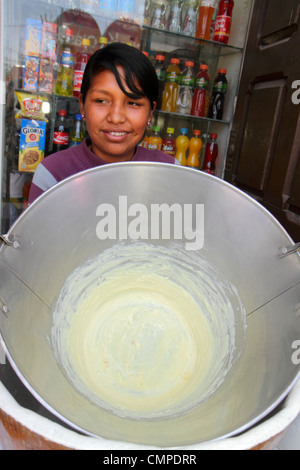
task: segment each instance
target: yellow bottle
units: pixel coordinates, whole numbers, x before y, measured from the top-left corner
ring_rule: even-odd
[[[175,157],[183,167],[186,165],[186,153],[189,146],[189,139],[187,136],[188,132],[188,128],[183,128],[180,130],[180,134],[176,139],[176,150]]]
[[[179,84],[181,73],[179,66],[180,61],[176,58],[172,58],[171,63],[167,70],[166,75],[166,80],[163,94],[161,110],[169,112],[176,112],[177,108],[177,103],[179,88]]]
[[[161,150],[162,146],[162,139],[160,135],[160,128],[159,126],[155,126],[154,125],[152,134],[149,136],[148,143],[148,147],[146,147],[150,150]]]
[[[199,154],[203,144],[199,134],[201,134],[200,130],[194,130],[193,135],[194,136],[190,139],[189,146],[189,151],[187,159],[186,166],[192,167],[195,168],[199,168],[200,163],[199,158]]]

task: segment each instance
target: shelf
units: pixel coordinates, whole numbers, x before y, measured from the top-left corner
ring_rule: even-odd
[[[148,49],[155,51],[161,51],[163,46],[165,52],[173,52],[179,49],[183,49],[187,51],[194,51],[198,56],[199,52],[199,49],[205,48],[211,56],[223,56],[241,53],[243,48],[224,44],[214,41],[201,39],[185,35],[182,33],[176,33],[147,26],[142,26],[142,32],[143,42],[145,39],[148,43]]]
[[[187,119],[192,121],[196,121],[204,123],[215,123],[227,125],[230,125],[230,121],[220,120],[213,119],[205,117],[199,117],[188,114],[185,114],[173,112],[169,112],[160,110],[156,110],[155,113],[162,116],[167,117],[179,119]]]

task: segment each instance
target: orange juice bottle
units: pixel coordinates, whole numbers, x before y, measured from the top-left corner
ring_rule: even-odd
[[[181,78],[181,72],[179,66],[180,61],[176,58],[172,58],[170,65],[167,70],[166,74],[166,78],[163,95],[162,102],[161,110],[169,112],[176,112],[180,78]]]
[[[189,151],[187,159],[186,166],[192,167],[195,168],[199,168],[200,163],[199,158],[199,154],[203,144],[199,134],[201,134],[200,130],[194,130],[193,135],[194,136],[190,139],[189,146]]]
[[[176,150],[175,157],[183,167],[186,165],[186,153],[189,146],[189,139],[187,136],[188,132],[188,128],[181,128],[180,133],[180,134],[176,139]]]
[[[153,126],[153,131],[149,137],[148,140],[148,149],[151,150],[155,150],[153,149],[160,150],[161,150],[162,146],[162,139],[160,135],[160,127],[158,126]]]

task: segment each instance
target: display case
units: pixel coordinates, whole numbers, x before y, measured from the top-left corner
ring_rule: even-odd
[[[148,53],[150,59],[153,63],[158,52],[164,53],[166,66],[173,57],[178,57],[182,69],[187,58],[194,61],[196,74],[201,63],[205,63],[209,66],[210,86],[209,93],[211,93],[213,80],[219,68],[227,68],[228,85],[223,118],[219,121],[205,117],[201,118],[157,110],[151,125],[159,125],[163,138],[168,127],[173,127],[175,138],[183,127],[187,127],[191,138],[194,129],[200,129],[203,142],[202,157],[204,152],[207,137],[211,132],[218,133],[219,153],[215,175],[222,178],[224,173],[229,138],[242,65],[248,26],[252,10],[252,0],[235,0],[235,4],[229,45],[223,45],[212,40],[207,41],[184,35],[150,27],[147,20],[148,0],[49,0],[29,2],[25,0],[1,0],[1,60],[0,64],[1,82],[1,112],[0,116],[1,136],[0,182],[1,198],[0,202],[1,220],[0,234],[6,233],[11,225],[27,206],[28,192],[34,172],[33,168],[23,169],[20,165],[20,131],[23,125],[22,120],[32,118],[27,110],[34,107],[36,98],[40,103],[41,121],[46,123],[45,127],[44,158],[52,152],[54,127],[59,109],[66,109],[69,128],[73,126],[75,116],[79,109],[78,98],[55,95],[55,86],[49,87],[49,81],[55,83],[59,62],[60,49],[67,28],[74,30],[74,41],[76,52],[80,51],[82,38],[89,38],[91,53],[99,48],[99,37],[106,37],[108,42],[118,41],[127,43]],[[50,76],[42,88],[39,84],[39,79],[26,89],[25,82],[26,72],[36,73],[37,78],[43,69],[45,59],[51,59]],[[54,31],[50,28],[51,48],[42,46],[46,25],[55,25]],[[33,36],[28,37],[31,25],[36,25]],[[30,108],[24,110],[24,99]],[[37,120],[35,113],[32,117]],[[33,60],[28,61],[28,56]]]

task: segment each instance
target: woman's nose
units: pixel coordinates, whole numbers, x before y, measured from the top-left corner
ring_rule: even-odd
[[[115,123],[124,122],[125,120],[125,110],[123,105],[118,103],[113,103],[110,107],[108,116],[108,120],[111,122]]]

